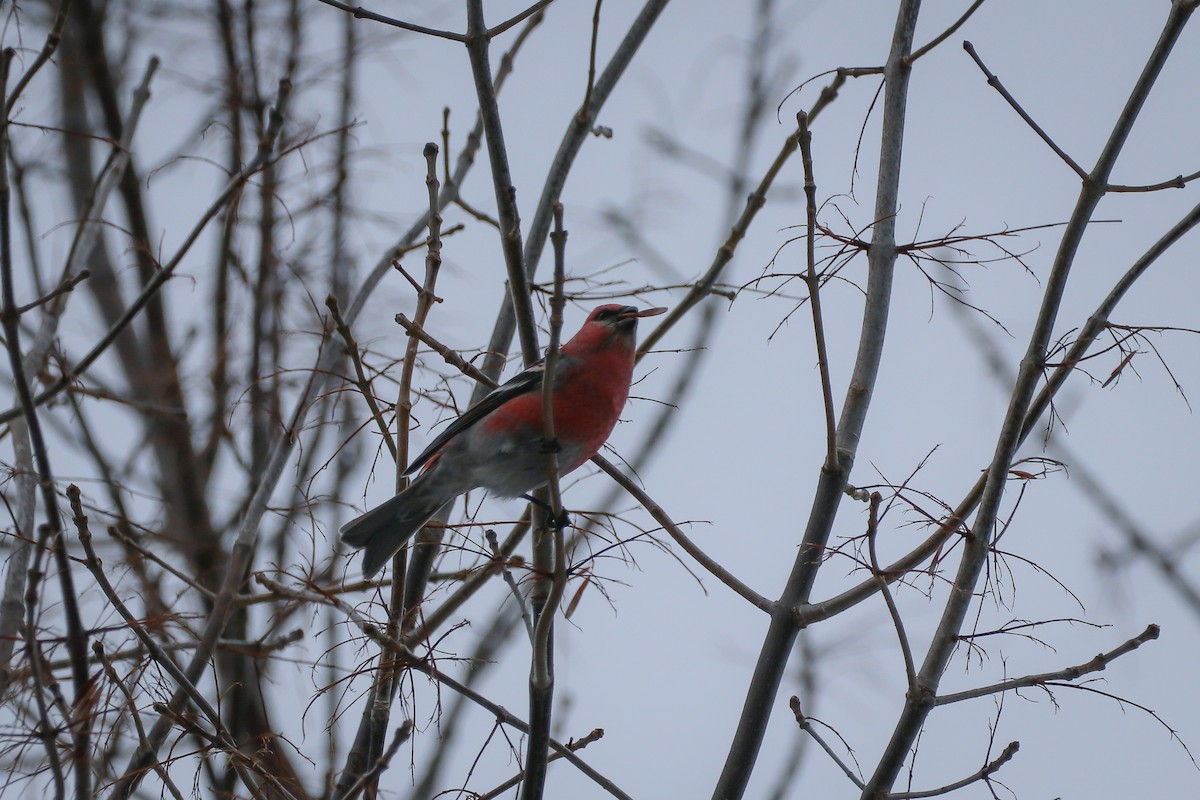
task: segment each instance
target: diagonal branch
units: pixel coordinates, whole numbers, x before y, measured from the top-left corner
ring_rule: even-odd
[[[971,41],[963,41],[963,47],[987,78],[987,83],[999,92],[1002,96],[1035,133],[1085,182],[1090,179],[1088,173],[1061,148],[1053,140],[1024,109],[1010,92],[1003,85],[995,74],[990,72],[977,53]]]
[[[846,483],[852,468],[880,366],[887,325],[896,253],[895,228],[909,79],[912,70],[906,59],[911,51],[920,5],[919,0],[906,0],[900,4],[885,73],[883,115],[873,237],[868,253],[868,282],[857,356],[837,427],[838,471],[821,470],[802,544],[776,607],[748,688],[741,716],[722,771],[713,793],[714,800],[740,800],[749,781],[800,625],[791,610],[806,602],[816,578]]]
[[[934,705],[944,705],[1029,687],[1042,686],[1054,681],[1073,681],[1092,673],[1105,670],[1112,661],[1137,649],[1142,645],[1159,637],[1160,629],[1158,625],[1150,624],[1143,632],[1110,651],[1098,654],[1089,661],[1052,672],[1024,676],[1003,681],[990,685],[954,693],[940,695],[934,700]]]

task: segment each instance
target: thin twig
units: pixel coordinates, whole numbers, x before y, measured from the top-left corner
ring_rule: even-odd
[[[402,550],[394,557],[394,572],[397,582],[392,591],[392,610],[402,614],[398,619],[402,630],[409,630],[418,623],[418,610],[424,599],[428,575],[432,570],[445,529],[436,525],[428,525],[419,531],[410,549]],[[424,281],[418,286],[417,304],[414,314],[415,324],[423,329],[434,304],[442,301],[436,294],[437,277],[442,263],[442,199],[437,176],[438,145],[429,141],[422,150],[426,161],[427,231]],[[410,336],[406,344],[405,357],[398,394],[396,420],[398,451],[395,488],[398,492],[407,486],[409,480],[405,475],[409,458],[409,436],[411,427],[412,391],[419,341]],[[439,511],[433,522],[444,523],[446,511]],[[406,565],[410,552],[412,561]],[[378,736],[384,735],[381,727]]]
[[[990,72],[977,53],[971,41],[963,41],[963,47],[987,78],[988,84],[998,91],[1001,95],[1036,134],[1085,182],[1089,180],[1089,174],[1051,139],[1049,135],[1037,124],[1003,85],[995,74]]]
[[[473,800],[494,800],[522,781],[526,775],[526,770],[522,770],[506,781],[492,789],[473,798]],[[578,739],[572,739],[566,743],[565,747],[571,751],[575,752],[604,737],[604,729],[596,728],[585,736]],[[548,763],[564,757],[562,753],[556,753],[549,756]]]
[[[1200,178],[1200,170],[1186,175],[1181,174],[1175,177],[1155,184],[1141,185],[1108,184],[1107,188],[1109,192],[1118,193],[1134,193],[1153,192],[1171,188],[1184,188],[1187,184]]]
[[[797,114],[799,132],[797,136],[802,162],[806,200],[806,270],[805,279],[809,294],[825,415],[827,450],[825,468],[830,471],[838,471],[837,434],[824,322],[820,299],[820,280],[816,268],[815,245],[817,222],[816,188],[811,147],[812,134],[808,124],[807,115],[802,111]]]
[[[693,559],[736,593],[761,610],[771,614],[775,608],[775,603],[756,592],[733,575],[716,561],[699,549],[681,530],[658,504],[632,480],[606,459],[599,455],[592,457],[592,461],[605,472],[634,498]]]
[[[501,564],[491,561],[466,579],[458,589],[435,608],[423,613],[420,625],[405,633],[405,641],[413,643],[425,641],[442,626],[493,577],[500,571]],[[529,531],[532,523],[529,509],[514,526],[500,547],[500,553],[506,564]]]
[[[541,12],[555,0],[538,0],[538,1],[512,17],[494,26],[488,30],[486,34],[489,39],[494,38],[519,24],[525,20]]]
[[[41,68],[53,55],[61,41],[62,35],[68,16],[71,0],[60,0],[54,21],[41,50],[34,61],[17,82],[4,103],[4,115],[10,115],[17,100],[29,83]]]
[[[410,738],[413,730],[413,721],[406,720],[394,731],[392,741],[388,747],[375,761],[368,770],[359,777],[343,796],[347,798],[352,798],[360,791],[370,783],[374,783],[388,766],[402,744]]]
[[[133,725],[138,738],[139,746],[147,746],[146,732],[132,692],[113,667],[112,662],[120,658],[120,654],[107,655],[101,641],[97,640],[92,643],[92,648],[95,658],[101,665],[109,679],[118,689],[124,698],[128,709],[128,715]],[[156,762],[152,767],[168,791],[175,800],[184,800],[183,796],[163,764]],[[144,656],[144,652],[140,648],[137,652],[139,657]]]
[[[412,32],[459,42],[467,41],[465,35],[451,31],[430,28],[413,23],[407,22],[371,11],[359,6],[353,6],[334,0],[318,0],[321,2],[332,7],[350,14],[357,19],[365,19]]]
[[[1029,675],[999,682],[991,685],[949,694],[939,695],[933,703],[940,706],[1028,687],[1041,686],[1053,681],[1073,681],[1088,674],[1105,670],[1112,661],[1139,648],[1144,643],[1159,638],[1160,628],[1155,624],[1150,624],[1143,632],[1110,651],[1098,654],[1089,661],[1053,672]]]
[[[878,560],[876,541],[878,536],[879,513],[882,497],[879,492],[873,492],[870,497],[868,531],[867,529],[868,549],[871,569],[879,584],[880,591],[883,596],[895,628],[904,659],[908,690],[917,691],[916,671],[910,645],[902,619]]]
[[[597,43],[600,23],[602,0],[595,0],[592,22],[592,29],[589,54],[589,61],[587,77],[587,83],[583,102],[581,108],[586,109],[591,106],[591,99],[595,84]]]
[[[983,4],[984,0],[975,0],[969,8],[949,27],[925,45],[916,50],[906,58],[907,63],[911,64],[939,45],[961,28],[978,9]]]
[[[355,370],[356,384],[387,447],[393,462],[398,462],[398,454],[395,441],[386,423],[385,417],[374,394],[370,380],[366,375],[358,345],[348,325],[341,314],[337,298],[331,292],[326,299],[326,305],[329,309],[336,328],[344,343],[346,351]]]
[[[498,567],[501,574],[513,597],[525,626],[531,646],[535,640],[535,635],[533,621],[524,598],[516,582],[506,564],[506,557],[501,550],[494,530],[489,529],[485,531],[485,537],[491,551],[493,561]]]
[[[91,271],[86,268],[71,276],[69,276],[50,292],[39,298],[15,309],[15,314],[20,315],[53,301],[62,295],[72,291],[81,282],[91,277]]]
[[[803,712],[799,698],[793,695],[789,701],[789,706],[793,713],[796,721],[800,728],[812,738],[829,756],[833,761],[856,787],[861,790],[865,784],[860,776],[851,769],[824,739],[812,724],[810,718]]]
[[[433,337],[424,327],[410,320],[403,313],[397,313],[395,317],[395,322],[403,327],[410,336],[414,337],[440,355],[449,365],[458,369],[461,373],[490,388],[494,388],[497,383],[472,364],[464,359],[457,351]]]
[[[919,800],[920,798],[939,797],[943,796],[981,780],[986,781],[1004,765],[1015,756],[1020,746],[1018,741],[1013,741],[1008,744],[997,758],[982,767],[979,771],[956,782],[934,789],[915,792],[909,792],[893,793],[888,795],[888,800]]]

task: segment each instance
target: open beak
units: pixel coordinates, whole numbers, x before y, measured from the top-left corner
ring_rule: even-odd
[[[667,312],[669,308],[663,307],[656,307],[642,310],[638,310],[630,306],[628,311],[622,311],[619,315],[620,319],[641,318],[659,315]]]

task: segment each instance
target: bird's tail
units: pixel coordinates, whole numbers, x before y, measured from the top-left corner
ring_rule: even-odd
[[[408,488],[377,507],[343,525],[340,532],[342,540],[352,547],[363,550],[362,566],[364,578],[370,578],[449,500],[426,472],[419,476]]]

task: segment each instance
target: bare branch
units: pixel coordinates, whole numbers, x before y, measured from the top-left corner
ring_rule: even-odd
[[[360,6],[353,6],[334,0],[318,0],[321,2],[332,7],[350,14],[357,19],[365,19],[412,32],[458,42],[465,42],[467,37],[463,34],[431,28],[407,22],[371,11]]]
[[[1029,126],[1080,178],[1086,182],[1090,179],[1088,173],[1061,148],[1052,139],[1033,119],[1021,106],[1003,85],[995,74],[990,72],[977,53],[971,41],[963,41],[963,47],[987,78],[988,84],[998,91],[1001,95],[1018,114]]]
[[[1004,765],[1014,757],[1020,747],[1019,742],[1013,741],[1008,744],[997,758],[988,763],[975,773],[965,778],[938,788],[924,791],[895,793],[888,795],[888,800],[916,800],[920,798],[939,797],[958,790],[981,780],[986,781]]]
[[[800,728],[812,738],[829,756],[847,777],[857,788],[862,789],[864,785],[863,780],[856,771],[851,769],[822,737],[812,724],[812,719],[804,714],[798,696],[792,696],[789,701],[789,705]]]
[[[691,556],[703,567],[734,591],[756,607],[770,614],[775,611],[775,604],[752,589],[734,576],[717,562],[702,551],[685,535],[660,506],[631,479],[600,455],[592,457],[592,462],[596,464],[646,509],[671,537]]]
[[[1150,624],[1143,632],[1110,651],[1099,654],[1089,661],[1057,671],[1031,675],[1010,679],[991,685],[949,694],[939,695],[934,701],[934,705],[944,705],[1028,687],[1041,686],[1053,681],[1073,681],[1088,674],[1105,670],[1112,661],[1139,648],[1142,644],[1158,638],[1160,631],[1159,625]]]

